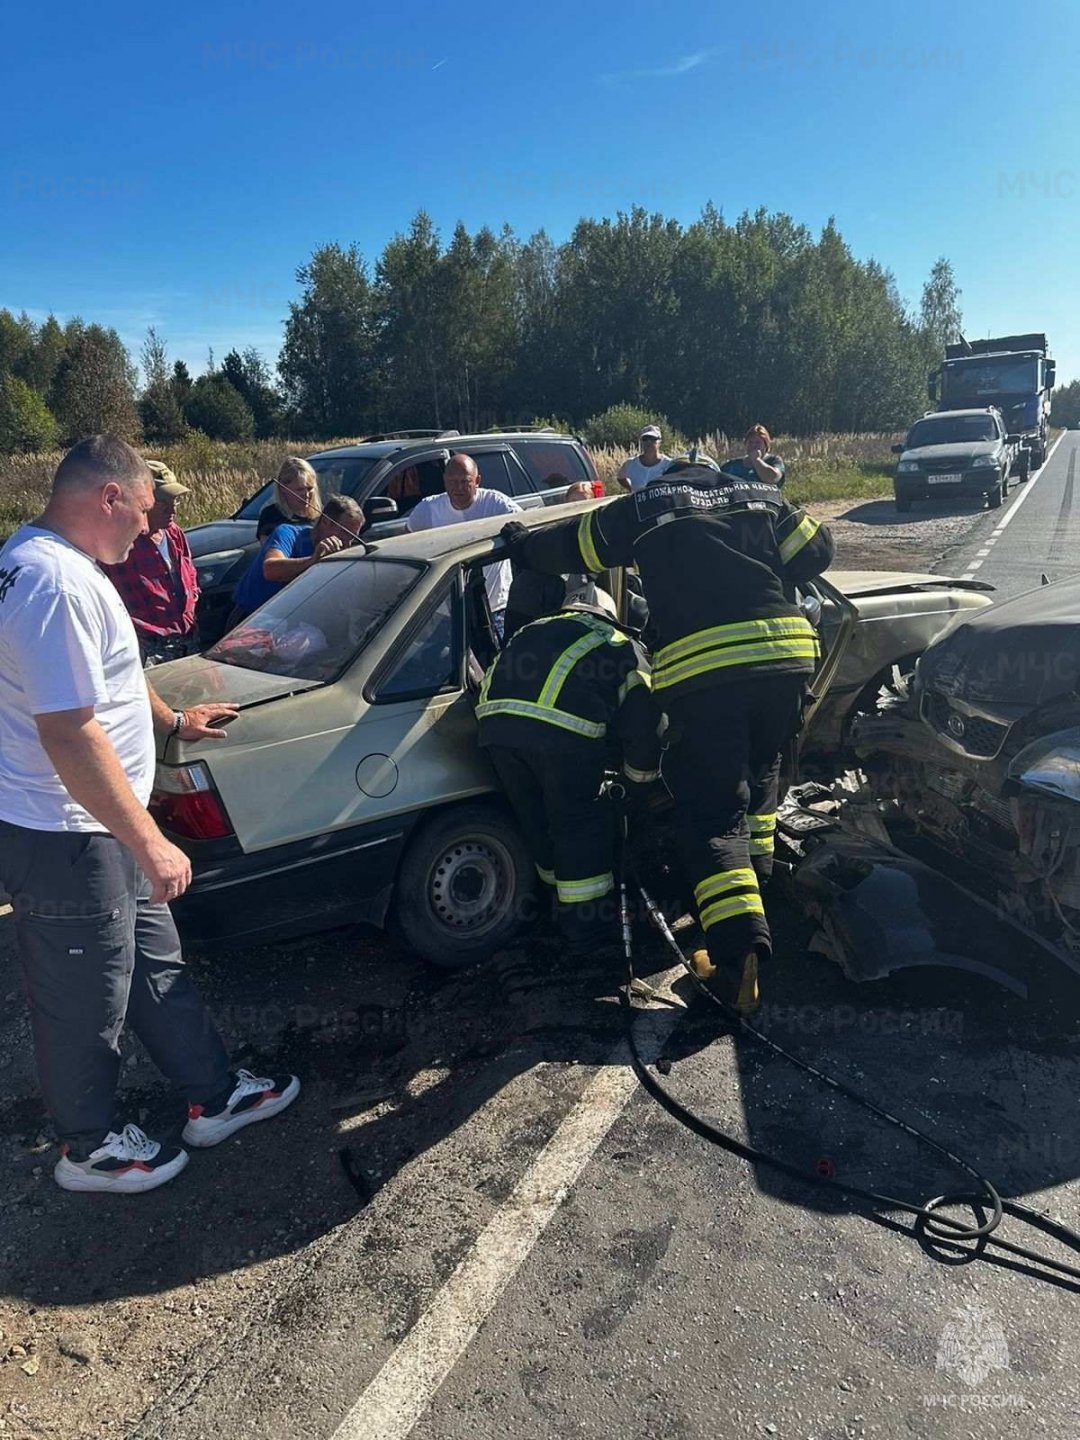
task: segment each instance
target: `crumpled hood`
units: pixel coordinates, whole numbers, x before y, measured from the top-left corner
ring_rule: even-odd
[[[1005,711],[1014,718],[1076,692],[1080,686],[1080,578],[1071,578],[974,612],[925,652],[919,663],[919,682],[956,699]]]

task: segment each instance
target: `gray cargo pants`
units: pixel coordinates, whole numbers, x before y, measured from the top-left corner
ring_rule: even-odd
[[[150,887],[129,850],[109,834],[35,831],[0,821],[0,882],[11,896],[28,995],[40,1087],[60,1138],[75,1158],[85,1158],[114,1126],[114,1099],[120,1064],[119,1039],[127,1021],[157,1066],[191,1103],[206,1103],[228,1093],[231,1084],[228,1060],[222,1039],[189,978],[169,906],[149,903]]]

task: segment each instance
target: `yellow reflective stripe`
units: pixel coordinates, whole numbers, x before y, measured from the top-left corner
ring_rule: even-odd
[[[628,674],[620,686],[617,697],[619,706],[623,703],[631,690],[640,687],[651,688],[651,677],[640,670],[634,670]]]
[[[659,778],[660,773],[658,770],[646,771],[639,770],[624,761],[623,772],[627,778],[636,783],[644,784],[652,782]]]
[[[534,720],[538,720],[589,738],[603,738],[608,728],[602,723],[589,721],[564,711],[527,701],[517,699],[490,701],[476,704],[476,715],[479,720],[499,715],[508,715]]]
[[[590,630],[571,645],[563,652],[550,670],[536,702],[544,706],[553,706],[557,700],[563,686],[578,662],[592,651],[602,647],[607,642],[607,634]]]
[[[759,892],[755,891],[733,896],[716,901],[700,910],[701,927],[706,931],[717,923],[742,915],[765,915],[764,906]]]
[[[752,835],[774,831],[777,823],[777,812],[757,814],[747,814],[747,820]]]
[[[539,877],[543,883],[553,887],[556,885],[556,878],[553,871],[546,869],[538,864],[535,867]]]
[[[783,563],[788,563],[814,536],[820,527],[818,522],[805,514],[798,524],[780,544],[780,557]]]
[[[662,672],[654,672],[654,690],[658,691],[710,671],[735,666],[770,663],[780,660],[804,660],[814,663],[819,654],[815,641],[773,641],[765,645],[737,647],[700,655]]]
[[[599,875],[580,880],[566,881],[558,878],[556,882],[559,901],[566,904],[583,903],[590,900],[600,898],[610,892],[614,887],[614,877],[610,871]]]
[[[751,855],[774,854],[775,844],[774,836],[770,834],[757,837],[751,837],[749,843],[749,851]]]
[[[773,638],[786,638],[803,636],[816,638],[816,632],[805,616],[777,617],[725,624],[690,634],[659,649],[654,658],[654,671],[661,666],[685,658],[694,652],[743,641],[761,641]]]
[[[758,884],[756,872],[749,868],[739,868],[733,870],[717,873],[698,883],[694,889],[695,900],[700,905],[717,896],[725,894],[744,885],[756,889]]]
[[[598,555],[592,535],[591,524],[594,512],[590,510],[581,516],[578,527],[578,543],[584,566],[589,572],[598,573],[605,568]]]

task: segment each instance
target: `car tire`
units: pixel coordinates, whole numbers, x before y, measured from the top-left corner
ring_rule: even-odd
[[[987,496],[988,509],[996,509],[1001,508],[1004,500],[1004,493],[1005,487],[1004,482],[1000,482]]]
[[[911,511],[913,501],[907,497],[895,496],[895,507],[898,513],[907,513]]]
[[[1029,454],[1025,451],[1023,456],[1019,462],[1018,477],[1018,483],[1026,483],[1030,478],[1031,471],[1030,458]]]
[[[422,825],[409,844],[399,870],[393,905],[393,926],[409,946],[427,960],[443,968],[456,969],[475,963],[511,940],[526,919],[535,913],[536,873],[530,855],[514,821],[503,807],[493,802],[467,802],[440,813]]]
[[[1045,461],[1045,453],[1041,447],[1029,450],[1030,460],[1030,469],[1035,470],[1039,469]]]

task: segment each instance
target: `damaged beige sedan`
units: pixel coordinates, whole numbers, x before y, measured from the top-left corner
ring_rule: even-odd
[[[327,558],[304,573],[206,653],[157,667],[154,687],[176,709],[212,699],[240,708],[223,743],[164,742],[151,807],[162,827],[192,858],[194,883],[175,909],[187,937],[203,943],[270,940],[349,923],[392,925],[412,948],[439,965],[464,965],[505,943],[533,912],[534,867],[476,740],[473,698],[498,646],[486,600],[484,568],[502,557],[501,523],[498,518],[389,539]],[[986,604],[985,586],[927,575],[838,571],[808,590],[801,600],[820,625],[826,654],[816,682],[803,743],[806,754],[836,753],[845,746],[853,719],[883,688],[899,682],[929,643],[963,615]],[[636,579],[610,571],[597,580],[621,613],[627,613]],[[586,504],[522,514],[525,525],[544,525],[590,507]]]

